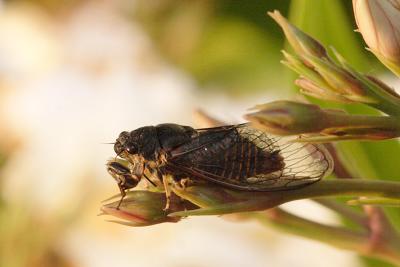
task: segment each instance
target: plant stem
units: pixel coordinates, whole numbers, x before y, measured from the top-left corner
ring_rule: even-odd
[[[369,218],[360,212],[349,207],[348,205],[331,200],[322,198],[320,199],[314,199],[315,202],[331,210],[336,212],[340,215],[363,227],[366,227],[368,223],[368,219]]]
[[[400,182],[377,180],[355,179],[335,179],[333,180],[323,180],[319,182],[309,186],[302,188],[298,190],[294,190],[290,193],[293,200],[303,198],[311,198],[327,196],[373,196],[395,198],[400,198]]]
[[[342,227],[331,226],[322,224],[302,218],[287,212],[281,209],[277,208],[271,210],[249,214],[248,216],[255,218],[262,223],[271,226],[288,233],[326,243],[338,248],[352,250],[366,256],[375,257],[382,259],[397,265],[400,265],[400,248],[398,243],[394,240],[388,240],[388,242],[382,242],[379,247],[370,248],[370,238],[367,231],[362,232],[350,230]]]
[[[352,179],[333,179],[331,180],[323,180],[318,182],[301,188],[283,191],[264,192],[242,191],[235,191],[220,187],[211,186],[195,186],[184,189],[176,188],[171,188],[176,194],[185,199],[198,199],[202,200],[207,199],[207,205],[199,205],[201,209],[182,211],[170,214],[172,216],[218,215],[241,212],[258,211],[272,208],[287,202],[296,200],[334,196],[353,196],[358,197],[362,196],[369,197],[387,197],[396,199],[400,199],[400,182],[396,182],[380,180]]]

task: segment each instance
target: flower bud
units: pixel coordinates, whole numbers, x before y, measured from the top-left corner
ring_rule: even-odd
[[[362,84],[353,77],[350,73],[329,61],[320,59],[315,57],[307,57],[307,61],[311,64],[315,71],[319,73],[334,91],[338,93],[343,95],[350,96],[355,95],[362,96],[367,92],[363,88]]]
[[[303,32],[293,25],[288,22],[280,13],[280,12],[276,10],[273,12],[268,12],[268,15],[272,17],[281,27],[285,33],[286,37],[297,54],[302,55],[308,55],[318,57],[327,57],[327,53],[324,47],[317,41],[310,36]]]
[[[353,0],[353,6],[356,22],[360,32],[370,49],[378,58],[381,62],[398,75],[400,75],[400,0]]]
[[[281,16],[279,12],[274,12],[271,16],[279,23],[293,48],[297,54],[293,55],[283,51],[284,59],[282,63],[300,75],[300,79],[296,80],[296,84],[301,87],[301,92],[310,96],[325,100],[347,103],[363,103],[391,115],[399,115],[400,97],[392,90],[388,86],[352,69],[340,54],[334,50],[333,51],[337,61],[332,60],[326,53],[325,49],[316,41],[289,23]],[[392,70],[396,69],[392,63]],[[398,69],[400,76],[400,66]]]
[[[310,80],[303,77],[301,77],[295,80],[295,84],[300,87],[300,92],[302,93],[319,99],[331,101],[346,103],[351,103],[352,101],[343,96],[342,95],[331,90],[327,90],[323,89],[317,85],[317,84]]]
[[[168,216],[169,213],[194,208],[192,204],[181,200],[175,195],[171,196],[170,208],[168,212],[164,210],[166,203],[165,193],[159,193],[147,191],[129,191],[118,209],[117,207],[119,200],[105,205],[100,208],[103,214],[114,216],[124,221],[112,221],[129,226],[145,226],[167,222],[177,222],[181,218]]]
[[[246,115],[245,118],[252,122],[258,128],[267,130],[269,132],[280,135],[295,135],[303,133],[319,132],[325,128],[327,120],[325,112],[321,108],[316,105],[306,104],[290,101],[275,101],[267,104],[256,106],[259,111]]]
[[[339,140],[360,139],[373,140],[394,138],[400,136],[400,127],[396,119],[390,116],[379,116],[351,115],[341,110],[323,109],[316,105],[300,103],[289,101],[277,101],[266,104],[257,106],[258,111],[245,116],[255,127],[274,134],[285,135],[314,134],[311,136],[304,137],[296,141],[315,142],[321,142]]]

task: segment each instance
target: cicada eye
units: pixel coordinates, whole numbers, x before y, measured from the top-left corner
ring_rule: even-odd
[[[136,145],[132,144],[128,144],[125,149],[126,149],[126,151],[130,154],[137,154],[138,152],[138,147]]]
[[[117,141],[114,145],[114,150],[117,155],[120,155],[124,150],[124,148],[121,144],[121,143]]]

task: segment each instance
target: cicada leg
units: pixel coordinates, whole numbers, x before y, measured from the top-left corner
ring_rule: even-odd
[[[168,183],[168,177],[166,175],[162,175],[163,186],[164,186],[166,198],[166,204],[163,210],[168,212],[170,205],[171,190]]]
[[[117,205],[116,209],[119,209],[122,203],[124,198],[126,195],[126,190],[136,187],[140,180],[140,177],[139,177],[134,174],[132,174],[130,168],[125,165],[127,162],[120,160],[111,160],[107,162],[107,170],[110,175],[117,181],[117,184],[121,193],[121,198]]]
[[[180,178],[179,185],[180,185],[182,189],[184,189],[190,185],[191,183],[192,185],[192,180],[189,178],[182,178],[181,180]]]
[[[118,185],[121,193],[121,197],[119,202],[118,203],[117,207],[115,208],[119,210],[120,206],[121,205],[123,200],[126,195],[126,193],[124,189],[123,188],[122,184],[120,182]]]
[[[155,174],[158,176],[159,180],[161,180],[163,185],[166,198],[166,204],[163,210],[166,211],[168,211],[170,207],[171,190],[169,182],[170,178],[170,176],[165,174],[165,173],[162,168],[158,168],[155,170],[157,170]]]

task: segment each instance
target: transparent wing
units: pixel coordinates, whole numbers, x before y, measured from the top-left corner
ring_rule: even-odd
[[[216,131],[212,128],[200,131],[198,136],[183,147],[171,152],[171,157],[168,161],[168,167],[172,173],[180,173],[190,178],[207,180],[224,186],[241,190],[267,191],[288,189],[316,182],[329,173],[333,165],[332,159],[326,149],[321,145],[290,142],[290,138],[274,137],[263,132],[252,128],[247,124],[221,128]]]

